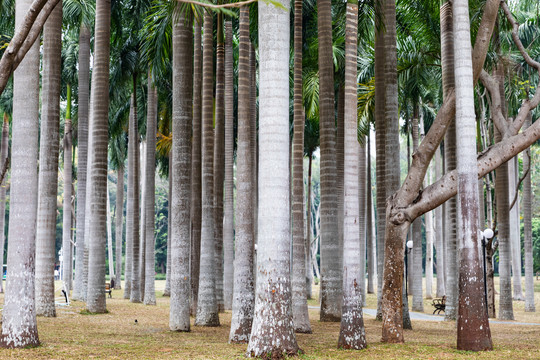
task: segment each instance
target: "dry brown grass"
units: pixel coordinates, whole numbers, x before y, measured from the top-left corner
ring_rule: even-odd
[[[83,315],[84,305],[76,301],[69,307],[58,307],[57,318],[38,318],[41,346],[33,349],[0,350],[0,358],[39,359],[230,359],[244,358],[245,345],[231,345],[227,343],[231,316],[230,311],[220,315],[221,326],[216,328],[193,327],[190,333],[171,332],[168,328],[169,300],[158,293],[158,306],[147,306],[140,304],[133,304],[122,298],[123,291],[113,291],[113,298],[107,300],[108,314],[98,315]],[[336,348],[340,323],[322,323],[318,321],[318,310],[312,309],[310,313],[314,334],[298,334],[299,345],[306,353],[300,359],[346,359],[366,357],[388,359],[467,359],[471,358],[490,359],[540,359],[540,327],[499,324],[493,324],[491,328],[495,348],[493,352],[473,353],[455,350],[456,332],[454,323],[440,322],[413,321],[414,330],[405,332],[406,343],[398,345],[380,343],[381,323],[368,316],[364,317],[369,348],[362,351],[343,351]],[[540,323],[540,314],[523,313],[523,303],[515,302],[516,318],[523,321]],[[376,300],[374,295],[368,295],[368,307],[372,306]],[[157,288],[162,289],[164,283],[158,281]],[[426,313],[432,308],[426,305]]]

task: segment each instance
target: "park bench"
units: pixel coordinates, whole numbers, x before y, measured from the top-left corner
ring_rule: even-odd
[[[105,286],[105,293],[108,293],[110,298],[112,298],[112,288],[110,283],[106,283]]]
[[[437,298],[433,299],[432,304],[435,308],[435,309],[433,312],[433,314],[440,314],[441,312],[445,312],[445,308],[446,296],[441,297],[443,298]]]

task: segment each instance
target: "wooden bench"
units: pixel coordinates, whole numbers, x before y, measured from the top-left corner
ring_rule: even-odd
[[[112,288],[110,283],[106,283],[105,286],[105,293],[108,293],[109,294],[109,298],[112,298]]]
[[[433,314],[440,314],[441,312],[445,312],[445,308],[446,296],[441,297],[443,298],[437,298],[433,299],[432,304],[435,308],[435,309],[433,312]]]

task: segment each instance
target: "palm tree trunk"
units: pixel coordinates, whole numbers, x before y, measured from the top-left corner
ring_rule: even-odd
[[[302,0],[295,0],[294,26],[294,130],[292,149],[293,162],[292,185],[292,272],[291,276],[292,294],[292,307],[294,327],[296,332],[311,333],[311,327],[309,321],[305,275],[305,241],[303,216],[304,210],[303,156],[304,144],[304,121],[302,89]]]
[[[376,278],[376,249],[375,236],[376,232],[373,231],[373,222],[372,215],[373,211],[372,196],[371,169],[371,165],[370,136],[368,136],[366,146],[367,148],[366,181],[366,244],[368,277],[367,288],[367,293],[373,294]]]
[[[145,279],[146,247],[146,195],[146,176],[147,172],[146,163],[146,152],[147,146],[146,138],[140,142],[139,153],[139,186],[140,191],[139,212],[140,216],[139,223],[139,270],[140,294],[141,292],[140,300],[144,301]]]
[[[411,263],[411,286],[410,286],[413,297],[412,306],[413,311],[424,312],[423,301],[423,273],[422,262],[423,258],[422,239],[422,220],[420,216],[412,223],[413,245]],[[418,149],[419,141],[419,126],[418,119],[419,115],[418,108],[418,104],[414,104],[414,115],[412,121],[412,133],[413,153]]]
[[[179,5],[174,8],[173,25],[173,61],[172,65],[173,73],[173,132],[172,157],[172,194],[170,215],[175,214],[174,218],[171,222],[171,261],[168,265],[170,269],[170,280],[171,288],[169,328],[173,331],[190,331],[190,292],[191,288],[190,273],[190,231],[191,173],[191,134],[193,102],[193,56],[193,38],[192,15],[186,13]]]
[[[250,80],[249,57],[249,8],[243,6],[240,10],[239,27],[238,93],[238,134],[237,157],[237,172],[236,181],[237,193],[235,213],[236,226],[234,270],[234,279],[231,328],[228,342],[235,343],[247,343],[251,332],[254,304],[255,300],[253,274],[254,241],[253,226],[253,207],[252,198],[254,194],[253,190],[252,173],[253,166],[250,146],[251,142],[251,129],[252,125],[250,117]]]
[[[457,238],[457,205],[455,197],[446,202],[445,229],[446,256],[445,260],[446,270],[446,301],[445,320],[455,320],[457,316],[458,282],[458,275]],[[450,91],[454,88],[454,45],[452,14],[452,6],[450,2],[445,2],[441,8],[441,60],[443,72],[443,98],[447,99]],[[456,168],[456,126],[454,120],[450,124],[446,133],[444,145],[445,173],[448,173]]]
[[[290,274],[290,252],[289,165],[289,48],[290,36],[289,1],[279,1],[284,8],[279,8],[272,4],[260,2],[259,9],[260,99],[260,135],[259,213],[257,260],[258,268],[255,313],[250,340],[246,353],[256,357],[265,356],[272,357],[284,354],[295,355],[298,351],[292,318]]]
[[[213,148],[213,19],[212,14],[207,12],[204,17],[203,42],[203,71],[202,94],[202,149],[201,153],[202,173],[202,210],[201,233],[201,248],[199,282],[199,288],[196,319],[195,324],[201,326],[219,326],[218,308],[216,294],[215,263],[215,235],[214,207]]]
[[[3,273],[4,258],[5,236],[5,217],[6,203],[7,171],[6,169],[6,173],[0,184],[0,253],[0,263],[2,266],[2,275]],[[9,156],[8,152],[9,144],[9,118],[7,113],[4,113],[3,118],[2,135],[2,139],[0,157],[0,165],[2,169],[9,167]],[[0,293],[4,293],[3,282],[4,281],[0,281]]]
[[[534,293],[533,260],[532,237],[532,202],[531,200],[533,196],[531,182],[531,161],[530,148],[523,153],[523,169],[529,173],[527,173],[523,182],[523,207],[524,229],[524,242],[525,264],[525,312],[535,312]],[[524,129],[528,128],[531,124],[532,120],[532,114],[530,111],[524,125]]]
[[[320,105],[320,126],[321,180],[320,184],[321,194],[321,301],[320,321],[339,321],[341,317],[342,287],[342,276],[340,264],[340,253],[337,218],[338,210],[338,200],[336,172],[336,139],[334,105],[334,72],[332,54],[332,31],[331,0],[317,0],[318,14],[320,93],[319,97]]]
[[[130,245],[130,279],[129,277],[130,287],[129,298],[131,302],[141,302],[140,275],[140,256],[139,199],[139,139],[137,119],[137,111],[136,96],[134,92],[131,96],[131,110],[129,122],[128,162],[128,196],[127,211],[126,215],[128,224],[128,238],[127,240]]]
[[[225,150],[224,209],[223,229],[224,263],[224,275],[223,280],[224,304],[225,310],[232,310],[233,295],[234,273],[233,260],[234,262],[234,200],[234,183],[233,177],[234,167],[234,98],[233,79],[234,75],[233,62],[233,34],[232,21],[228,20],[225,23]]]
[[[112,224],[112,216],[110,206],[110,197],[108,187],[108,181],[107,183],[107,192],[106,196],[107,196],[106,202],[107,226],[107,251],[109,276],[110,280],[114,280],[114,264],[113,255]]]
[[[32,46],[13,74],[13,115],[12,138],[12,172],[11,179],[9,229],[8,235],[9,243],[7,257],[7,273],[5,297],[2,315],[2,334],[0,340],[0,346],[6,348],[20,348],[39,345],[35,306],[35,282],[34,278],[35,264],[35,236],[36,232],[38,177],[36,164],[38,157],[39,91],[39,40]],[[22,22],[31,3],[29,0],[17,0],[16,5],[16,27]]]
[[[350,0],[347,3],[345,38],[345,81],[343,94],[344,98],[344,177],[343,181],[344,187],[343,260],[343,298],[342,313],[338,347],[346,349],[362,349],[366,347],[366,338],[362,310],[362,290],[365,285],[365,269],[360,268],[366,264],[362,259],[361,242],[365,243],[365,218],[359,209],[365,209],[365,200],[365,192],[363,186],[359,186],[360,180],[359,173],[363,171],[365,177],[365,151],[360,149],[357,137],[357,43],[358,21],[358,1]],[[360,166],[359,170],[360,160],[364,164]]]
[[[425,214],[426,247],[425,275],[426,289],[426,299],[432,299],[433,270],[433,241],[434,235],[433,216],[433,212],[431,211]],[[428,172],[427,177],[425,181],[425,188],[430,184],[430,172]]]
[[[216,88],[215,111],[214,148],[214,161],[213,165],[214,187],[214,222],[215,226],[214,230],[215,246],[215,265],[216,299],[219,312],[224,312],[223,283],[223,273],[224,275],[223,262],[223,194],[225,163],[224,149],[225,143],[225,137],[224,124],[225,120],[224,105],[224,93],[225,79],[223,19],[223,14],[218,14],[217,19],[216,71]]]
[[[75,279],[73,295],[72,299],[85,301],[87,290],[86,286],[87,274],[84,267],[85,251],[85,231],[87,179],[88,150],[89,138],[89,97],[90,83],[89,79],[90,59],[90,31],[86,25],[82,24],[80,30],[79,41],[78,106],[78,127],[77,131],[78,143],[77,185],[76,224],[76,242]]]
[[[89,176],[92,191],[90,196],[89,229],[88,281],[87,306],[88,311],[94,313],[106,313],[106,304],[104,288],[105,276],[106,205],[105,207],[107,185],[107,156],[108,134],[109,78],[110,32],[110,12],[111,7],[110,0],[98,0],[96,4],[95,46],[94,57],[94,65],[92,75],[92,84],[96,100],[92,102],[92,122],[90,131],[92,142],[89,160],[92,170]]]
[[[128,169],[127,167],[128,175],[127,193],[126,210],[126,239],[125,262],[125,268],[124,272],[125,276],[124,299],[130,299],[131,295],[132,278],[133,248],[133,229],[134,225],[133,218],[133,191],[134,181],[133,177],[134,169],[133,171],[134,165],[133,152],[132,145],[129,145],[134,141],[128,141]],[[127,126],[131,127],[131,123],[134,115],[133,101],[130,102],[129,125]],[[130,128],[128,128],[128,138],[132,137]]]
[[[123,233],[123,223],[124,201],[124,167],[121,163],[117,170],[116,206],[115,233],[116,254],[115,289],[121,289],[122,267],[122,255]]]
[[[524,301],[524,297],[522,289],[521,268],[522,263],[521,258],[521,242],[520,225],[519,196],[517,196],[515,204],[510,210],[510,234],[512,261],[511,259],[512,269],[513,297],[514,300]],[[509,172],[509,201],[512,202],[516,194],[516,186],[519,180],[518,155],[508,162]]]
[[[202,205],[201,202],[201,110],[202,106],[201,99],[202,77],[202,55],[201,32],[202,18],[200,17],[195,21],[194,28],[194,56],[193,79],[193,124],[192,153],[191,172],[192,176],[191,203],[191,300],[191,314],[195,316],[198,302],[198,295],[200,264],[201,230]]]
[[[163,294],[164,297],[170,297],[171,291],[170,283],[171,277],[171,254],[172,250],[171,245],[171,233],[172,225],[171,227],[172,212],[171,214],[172,208],[172,154],[173,153],[169,152],[168,157],[169,166],[168,181],[168,200],[167,233],[167,249],[166,272],[166,277],[165,288]]]
[[[444,238],[443,215],[443,206],[440,206],[435,209],[435,221],[436,239],[435,243],[436,263],[437,284],[436,285],[436,297],[441,298],[446,295],[445,288],[445,267],[444,244],[443,242]],[[440,179],[443,172],[443,166],[440,148],[437,148],[435,155],[435,175],[436,179]]]
[[[58,176],[59,135],[60,101],[61,57],[62,6],[60,2],[53,11],[44,26],[43,41],[43,84],[42,115],[40,141],[38,203],[36,238],[36,312],[38,316],[55,317],[54,282],[56,223]]]
[[[153,81],[150,70],[149,69],[148,83],[149,81],[147,119],[146,140],[146,178],[145,182],[146,188],[145,194],[146,198],[145,203],[146,211],[145,242],[146,240],[145,253],[145,277],[144,300],[144,305],[156,305],[155,288],[155,240],[154,236],[155,220],[155,167],[157,120],[157,89]]]
[[[454,55],[461,60],[455,64],[456,106],[457,151],[458,200],[460,205],[458,209],[459,223],[458,231],[460,255],[459,280],[459,305],[457,327],[457,348],[461,350],[476,351],[489,350],[493,348],[487,314],[482,277],[482,266],[479,255],[478,202],[478,173],[476,147],[476,122],[474,108],[474,96],[469,17],[468,0],[453,0],[454,49]]]
[[[251,121],[250,149],[252,160],[252,168],[251,172],[252,180],[252,186],[253,232],[253,246],[257,247],[258,211],[258,155],[257,132],[257,92],[256,71],[257,73],[256,64],[256,53],[253,44],[249,40],[249,55],[250,77],[250,115]],[[253,269],[254,282],[256,285],[256,272],[257,260],[255,256],[254,261],[254,271]]]

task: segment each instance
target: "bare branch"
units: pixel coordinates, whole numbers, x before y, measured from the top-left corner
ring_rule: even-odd
[[[499,88],[499,84],[497,80],[490,75],[483,69],[480,75],[480,79],[483,84],[488,90],[491,96],[491,107],[490,107],[494,122],[495,126],[501,134],[506,134],[508,130],[508,124],[502,112],[501,96]]]
[[[36,21],[45,5],[52,5],[51,10],[57,4],[59,0],[34,0],[27,13],[22,24],[19,27],[3,55],[0,61],[0,94],[2,93],[12,73],[20,62],[30,47],[31,46],[22,46],[28,39],[32,45],[40,32],[47,17],[39,24]],[[35,31],[34,25],[39,26],[39,31]],[[32,32],[33,40],[28,36]],[[21,47],[26,50],[21,52]],[[15,60],[19,58],[18,62]]]
[[[529,165],[525,170],[523,174],[520,178],[515,190],[514,198],[509,207],[509,210],[511,210],[516,203],[519,192],[519,189],[522,183],[525,179],[528,174],[529,174],[530,168],[530,155],[526,152],[525,151],[524,155],[529,157]]]

